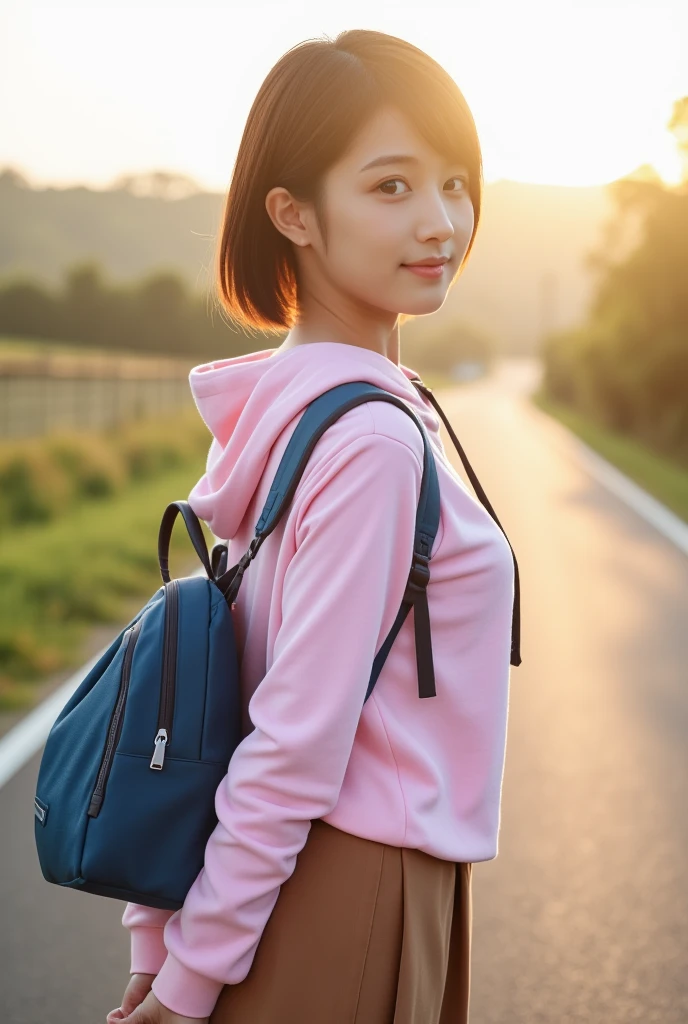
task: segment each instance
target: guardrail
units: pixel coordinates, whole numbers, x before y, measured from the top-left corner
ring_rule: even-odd
[[[188,404],[193,401],[188,382],[190,363],[175,359],[116,356],[73,356],[64,354],[9,356],[0,355],[0,438],[13,438],[44,435],[56,429],[98,429]]]

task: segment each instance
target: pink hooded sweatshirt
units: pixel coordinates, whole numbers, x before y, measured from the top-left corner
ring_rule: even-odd
[[[180,910],[171,912],[128,903],[121,922],[131,931],[131,972],[154,973],[153,993],[169,1009],[190,1017],[209,1017],[223,986],[245,979],[264,928],[316,818],[361,837],[454,861],[481,862],[497,857],[509,693],[514,567],[505,535],[447,460],[434,407],[408,380],[417,373],[373,351],[337,342],[320,342],[283,350],[267,349],[193,368],[189,381],[198,410],[213,434],[205,471],[187,500],[218,538],[229,539],[228,566],[236,564],[249,545],[283,453],[305,407],[327,389],[346,381],[365,380],[405,400],[424,423],[436,461],[441,497],[440,523],[431,554],[428,599],[437,694],[431,698],[418,697],[413,609],[396,638],[369,700],[363,705],[373,662],[399,611],[411,565],[423,463],[423,439],[414,421],[391,403],[374,401],[352,408],[327,429],[316,444],[288,509],[246,570],[234,611],[241,665],[245,731],[215,796],[218,822],[206,846],[205,861]]]

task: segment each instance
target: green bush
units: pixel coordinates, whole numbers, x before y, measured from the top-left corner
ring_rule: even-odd
[[[112,624],[114,634],[162,584],[157,557],[157,537],[162,512],[168,502],[185,497],[203,471],[204,460],[202,455],[182,468],[148,481],[133,483],[112,498],[79,502],[70,515],[45,524],[35,524],[0,536],[0,711],[28,705],[33,700],[31,684],[51,672],[76,666],[85,660],[83,644],[94,624]],[[185,575],[201,566],[181,521],[172,533],[170,570],[173,576]],[[209,546],[214,540],[206,525],[202,524]]]
[[[73,485],[68,471],[53,458],[43,442],[33,440],[12,445],[4,442],[0,447],[0,530],[21,523],[44,522],[57,517],[73,501]]]
[[[129,476],[125,462],[117,448],[100,434],[63,434],[48,441],[47,448],[50,458],[60,465],[71,478],[75,497],[93,498],[106,497],[115,493],[125,485]]]
[[[140,480],[177,468],[208,449],[211,438],[207,428],[194,409],[192,417],[188,413],[173,420],[159,420],[128,424],[112,435],[112,443],[117,449],[126,466],[131,479]]]
[[[212,437],[195,408],[181,410],[173,415],[132,422],[103,431],[86,433],[64,432],[54,437],[3,442],[0,446],[0,534],[36,523],[43,523],[59,518],[83,500],[111,498],[125,489],[130,483],[148,480],[185,466],[206,454]]]

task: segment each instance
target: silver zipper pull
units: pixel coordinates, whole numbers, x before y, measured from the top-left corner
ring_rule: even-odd
[[[155,738],[155,750],[150,765],[151,769],[161,770],[163,767],[165,752],[165,746],[168,740],[167,732],[164,728],[159,730]]]

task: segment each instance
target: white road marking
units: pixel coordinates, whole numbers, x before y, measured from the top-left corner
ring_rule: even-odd
[[[639,516],[652,526],[684,554],[688,556],[688,523],[673,512],[586,444],[569,429],[540,410],[529,405],[529,411],[533,410],[544,416],[560,451],[580,465],[603,486],[618,497]]]

